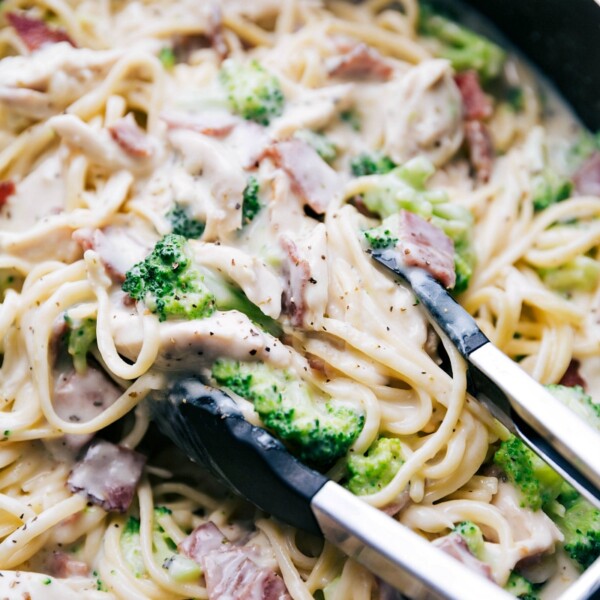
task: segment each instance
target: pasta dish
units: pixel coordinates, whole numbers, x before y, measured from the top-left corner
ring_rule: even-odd
[[[355,600],[396,597],[393,590],[329,544],[277,521],[231,494],[161,436],[143,399],[148,393],[190,374],[234,397],[247,420],[272,432],[299,458],[520,598],[553,597],[600,555],[600,514],[467,394],[465,364],[451,343],[432,326],[410,290],[379,271],[367,253],[372,248],[399,247],[409,262],[431,271],[474,317],[488,338],[586,420],[600,428],[597,375],[599,364],[600,139],[586,132],[557,97],[523,61],[470,21],[417,1],[237,0],[6,0],[1,4],[0,73],[0,596],[9,598]]]

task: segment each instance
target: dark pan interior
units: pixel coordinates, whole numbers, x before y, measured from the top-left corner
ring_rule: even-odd
[[[494,22],[505,35],[518,47],[552,80],[586,125],[593,131],[600,130],[600,6],[593,0],[465,0],[471,5]]]

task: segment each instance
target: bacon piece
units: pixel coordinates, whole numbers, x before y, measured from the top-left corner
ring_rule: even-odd
[[[199,563],[203,556],[211,552],[223,550],[225,545],[229,543],[226,538],[217,526],[210,521],[197,527],[179,544],[178,548],[180,552],[189,558]]]
[[[330,76],[348,79],[353,79],[383,81],[389,80],[393,73],[393,69],[383,57],[374,49],[364,43],[359,43],[343,54],[342,55],[330,58],[327,62],[327,69]]]
[[[600,196],[600,152],[595,152],[580,168],[575,174],[573,179],[577,192],[582,195]]]
[[[154,147],[145,132],[137,124],[133,116],[130,112],[127,116],[118,120],[108,128],[111,136],[125,152],[134,157],[139,157],[148,158],[154,153]]]
[[[222,137],[228,135],[240,120],[226,111],[210,111],[205,113],[189,114],[170,112],[165,112],[160,115],[161,119],[166,122],[168,129],[188,129],[195,132],[214,137]]]
[[[324,214],[333,198],[337,196],[342,186],[338,175],[318,154],[309,144],[297,139],[290,140],[276,143],[266,150],[266,155],[272,158],[276,165],[287,173],[291,180],[293,189],[316,214]]]
[[[127,271],[135,264],[143,260],[151,250],[151,246],[137,236],[129,227],[114,225],[105,228],[92,230],[87,228],[76,230],[73,234],[73,239],[78,242],[84,251],[92,249],[98,252],[101,261],[110,277],[117,282],[123,282]]]
[[[194,529],[179,545],[179,550],[185,555],[201,565],[204,573],[209,600],[281,600],[291,600],[284,583],[280,576],[271,569],[257,564],[254,559],[259,557],[255,547],[237,546],[229,542],[217,526],[210,521]]]
[[[576,359],[572,359],[566,371],[559,382],[559,384],[570,387],[577,386],[581,386],[584,390],[587,389],[587,384],[586,380],[582,377],[579,371],[580,366],[580,362]]]
[[[68,553],[60,551],[54,551],[50,557],[48,568],[51,575],[58,578],[85,577],[89,576],[89,566],[84,562],[77,559]]]
[[[478,573],[493,582],[492,571],[490,566],[476,558],[471,552],[466,542],[462,536],[457,533],[453,533],[437,539],[431,543],[460,562],[473,571]]]
[[[16,187],[13,181],[9,180],[0,181],[0,209],[8,202],[9,197],[16,193]]]
[[[398,223],[397,227],[399,239],[397,246],[402,252],[404,263],[409,266],[416,266],[424,269],[437,279],[446,287],[451,288],[455,283],[454,254],[454,246],[452,240],[439,228],[420,217],[408,211],[403,210],[397,216]]]
[[[462,97],[465,117],[468,120],[485,120],[491,116],[493,111],[493,107],[489,98],[483,91],[480,85],[478,72],[472,70],[468,70],[455,75],[454,79],[458,87]]]
[[[34,51],[47,44],[53,44],[61,42],[68,42],[72,47],[77,47],[75,43],[63,29],[51,28],[42,20],[28,16],[22,13],[10,12],[6,14],[6,18],[9,23],[15,30],[30,51]]]
[[[137,485],[141,477],[146,458],[139,453],[103,440],[95,440],[88,448],[83,459],[74,464],[66,484],[72,492],[84,492],[92,503],[101,506],[104,510],[111,511],[125,512],[129,507],[133,499]]]
[[[227,599],[232,600],[291,600],[282,578],[271,569],[260,567],[246,556],[248,555],[244,548],[233,547],[229,550],[212,552],[203,557],[202,563],[209,600]]]
[[[465,123],[465,134],[467,146],[469,153],[469,159],[479,181],[485,182],[489,180],[493,166],[494,150],[493,145],[489,131],[485,124],[480,121],[474,120],[470,120]]]
[[[302,326],[306,309],[305,294],[305,289],[310,279],[311,275],[310,265],[307,260],[300,255],[296,243],[287,236],[281,236],[280,243],[287,255],[284,266],[284,270],[287,280],[282,299],[283,311],[290,316],[291,324],[296,327]]]

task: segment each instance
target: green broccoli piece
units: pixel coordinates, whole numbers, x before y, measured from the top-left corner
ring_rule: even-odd
[[[348,476],[346,486],[354,495],[367,495],[376,493],[388,484],[394,477],[403,463],[400,439],[381,437],[374,442],[367,451],[365,455],[353,455],[349,458],[347,466]]]
[[[510,575],[504,589],[516,597],[525,600],[538,600],[538,595],[536,591],[536,586],[523,576],[513,571]]]
[[[417,157],[383,175],[379,176],[363,194],[363,202],[369,210],[379,214],[384,220],[403,209],[415,213],[439,227],[453,240],[455,253],[455,265],[457,280],[454,290],[458,294],[467,288],[475,262],[475,256],[471,239],[472,235],[473,217],[469,210],[461,206],[451,203],[446,193],[439,190],[427,190],[425,184],[435,171],[433,164],[424,157]]]
[[[522,112],[525,108],[525,96],[523,88],[519,86],[511,86],[506,91],[505,100],[512,110],[516,113]]]
[[[352,159],[351,164],[351,170],[353,175],[357,177],[378,174],[384,174],[389,172],[395,168],[396,164],[389,157],[378,152],[373,153],[362,153]]]
[[[154,561],[161,565],[175,581],[182,582],[197,581],[201,575],[201,568],[196,562],[178,553],[176,545],[160,524],[160,520],[167,515],[171,515],[171,510],[163,506],[159,506],[154,508],[152,532],[152,547]],[[120,539],[120,544],[124,559],[129,566],[135,577],[139,578],[147,574],[140,547],[140,520],[134,517],[129,517]]]
[[[600,404],[594,403],[590,395],[587,394],[581,386],[566,386],[558,384],[551,384],[546,386],[549,392],[556,398],[584,419],[590,425],[600,430]]]
[[[331,163],[337,158],[337,146],[324,135],[313,131],[309,129],[301,129],[294,132],[294,137],[303,141],[311,146],[324,161]]]
[[[163,66],[166,70],[171,70],[175,66],[176,62],[176,57],[174,51],[170,48],[164,47],[158,52],[158,57],[161,62]]]
[[[393,247],[398,243],[398,239],[393,233],[386,223],[385,219],[381,226],[365,230],[363,233],[370,247],[374,249],[384,249]],[[393,216],[388,218],[389,219],[393,218]]]
[[[358,132],[361,130],[362,125],[361,121],[361,117],[357,110],[353,109],[349,109],[343,111],[339,113],[340,120],[350,126],[353,131]]]
[[[422,35],[432,38],[435,42],[434,52],[440,57],[450,60],[455,70],[459,72],[472,69],[478,72],[484,82],[500,76],[507,54],[497,45],[483,36],[437,13],[430,7],[422,4],[420,14],[419,30]]]
[[[570,197],[573,189],[572,182],[557,175],[554,171],[549,168],[545,168],[542,172],[534,177],[532,181],[532,200],[535,212],[538,212],[547,208],[551,205],[562,201]]]
[[[484,542],[483,535],[480,528],[476,524],[471,521],[466,521],[458,523],[454,528],[453,531],[459,534],[465,541],[470,551],[476,558],[481,559],[484,551]]]
[[[284,106],[284,96],[277,78],[270,73],[255,60],[245,64],[241,64],[232,60],[228,60],[223,63],[220,73],[220,81],[227,94],[229,106],[232,111],[246,119],[251,120],[263,125],[268,125],[271,119],[282,114]]]
[[[587,569],[600,555],[600,511],[594,507],[579,495],[566,509],[564,515],[553,515],[553,520],[564,535],[564,549],[573,561],[583,570]]]
[[[65,314],[65,320],[69,327],[67,347],[68,352],[72,357],[75,370],[81,374],[85,372],[87,368],[87,355],[91,347],[96,342],[96,319],[90,318],[75,321]]]
[[[247,363],[223,359],[215,362],[212,368],[212,376],[218,384],[251,401],[265,426],[290,447],[291,451],[302,460],[311,464],[323,466],[328,465],[345,454],[358,436],[364,424],[364,416],[347,407],[338,405],[331,401],[319,402],[316,398],[316,394],[307,383],[293,376],[289,372],[275,369],[267,364],[257,362]]]
[[[190,216],[189,209],[179,204],[176,204],[166,215],[172,226],[172,233],[190,239],[196,239],[201,237],[204,231],[205,227],[204,223]]]
[[[507,477],[522,493],[523,505],[527,506],[533,510],[538,510],[556,499],[561,491],[563,482],[562,478],[519,439],[514,436],[510,437],[501,443],[493,458],[494,463],[503,469]]]
[[[122,288],[133,300],[144,301],[148,309],[158,315],[160,321],[166,320],[169,316],[182,317],[189,319],[209,317],[215,310],[215,297],[203,282],[203,277],[193,266],[187,251],[185,237],[174,234],[168,234],[157,243],[151,253],[141,262],[136,264],[127,272]]]
[[[250,176],[243,192],[242,214],[243,224],[245,225],[251,222],[261,209],[262,205],[259,198],[259,186],[258,181],[254,176]]]
[[[558,267],[552,268],[538,269],[538,272],[544,283],[549,287],[559,292],[568,293],[575,291],[589,292],[594,290],[597,286],[600,275],[600,263],[596,260],[586,256],[577,256],[576,258]]]
[[[146,572],[145,566],[141,551],[140,534],[140,522],[137,518],[130,516],[120,537],[120,546],[123,557],[136,578],[142,577]]]

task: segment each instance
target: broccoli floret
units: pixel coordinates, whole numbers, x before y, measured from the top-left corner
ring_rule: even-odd
[[[263,67],[255,60],[245,64],[241,64],[231,60],[226,60],[223,65],[220,72],[220,81],[228,96],[228,102],[231,110],[246,119],[251,120],[263,125],[268,125],[271,119],[282,114],[284,105],[284,96],[277,78]]]
[[[506,91],[505,99],[507,103],[514,112],[518,113],[523,111],[525,107],[525,96],[523,88],[519,86],[511,86]]]
[[[352,130],[356,132],[360,131],[362,126],[361,121],[360,115],[357,110],[353,109],[349,109],[339,113],[339,117],[341,121],[349,125]]]
[[[90,318],[75,321],[65,314],[65,320],[69,327],[67,351],[72,357],[75,370],[80,374],[85,372],[87,368],[87,355],[91,347],[96,342],[96,319]]]
[[[395,168],[396,164],[387,156],[377,152],[372,153],[362,153],[351,160],[351,170],[353,175],[358,177],[376,174],[384,174],[389,172]]]
[[[347,487],[354,495],[369,495],[377,492],[390,483],[404,462],[402,455],[400,440],[396,438],[387,438],[383,437],[376,440],[367,451],[365,455],[354,455],[349,458],[347,467],[348,475]]]
[[[558,267],[542,269],[537,270],[544,283],[549,287],[559,292],[567,293],[575,291],[589,292],[594,290],[597,286],[600,275],[600,263],[596,260],[586,256],[577,256],[572,260]]]
[[[600,404],[594,403],[590,395],[587,394],[581,386],[566,386],[558,384],[552,384],[546,386],[550,393],[584,419],[590,425],[600,430]]]
[[[247,224],[251,222],[261,209],[262,205],[259,198],[259,186],[258,181],[254,176],[250,176],[243,192],[242,214],[243,224]]]
[[[461,25],[437,13],[430,7],[426,5],[421,5],[419,28],[421,34],[435,40],[434,51],[438,56],[450,60],[455,70],[459,72],[471,69],[476,70],[484,81],[498,77],[502,70],[506,57],[505,52],[497,45],[488,39]]]
[[[559,176],[550,168],[546,168],[532,179],[532,200],[535,212],[538,212],[547,208],[551,205],[562,201],[570,197],[573,189],[573,185],[570,181]]]
[[[385,174],[374,178],[363,193],[363,202],[369,210],[380,215],[384,220],[403,209],[414,213],[430,221],[444,231],[454,241],[455,259],[455,267],[457,275],[457,281],[454,288],[455,294],[464,291],[468,285],[475,260],[471,239],[472,233],[473,217],[469,210],[461,206],[451,203],[446,193],[442,191],[426,189],[425,184],[435,171],[433,164],[424,157],[417,157]]]
[[[570,505],[562,516],[554,515],[553,519],[564,536],[564,548],[570,558],[580,566],[582,570],[587,569],[600,555],[600,511],[587,502],[583,497],[579,496]]]
[[[501,443],[493,458],[495,464],[502,468],[508,478],[522,492],[523,505],[537,510],[556,499],[561,491],[563,482],[562,478],[519,439],[514,436],[510,437]]]
[[[174,580],[181,582],[196,581],[201,575],[201,569],[198,563],[178,553],[176,545],[160,524],[160,520],[166,516],[171,514],[171,510],[163,506],[159,506],[154,508],[152,531],[152,546],[154,561],[162,566]],[[140,533],[140,520],[134,517],[129,517],[120,539],[121,550],[124,558],[131,569],[135,577],[142,577],[147,573],[141,552]]]
[[[513,571],[510,575],[504,589],[516,597],[525,600],[538,600],[538,596],[536,590],[536,586],[523,576]]]
[[[326,162],[331,163],[337,158],[337,146],[324,135],[313,131],[309,129],[301,129],[294,132],[294,137],[303,141],[310,145],[319,155]]]
[[[315,465],[327,465],[346,454],[349,448],[358,436],[364,423],[364,416],[347,407],[336,404],[330,400],[322,402],[316,399],[316,393],[304,382],[285,371],[277,370],[263,363],[246,363],[224,359],[216,361],[212,368],[212,376],[218,384],[253,402],[255,409],[266,427],[271,430],[302,460]]]
[[[160,322],[171,316],[181,317],[191,319],[208,317],[215,311],[215,297],[203,282],[203,277],[193,266],[190,258],[187,253],[185,237],[174,234],[168,234],[156,244],[153,250],[142,262],[138,263],[127,272],[122,288],[133,299],[145,302],[147,308],[158,315]]]
[[[461,535],[467,544],[470,551],[476,558],[481,559],[484,551],[484,542],[483,535],[480,528],[476,524],[471,521],[465,521],[460,523],[459,523],[454,527],[453,531]]]
[[[378,227],[372,228],[363,232],[366,239],[371,248],[376,249],[382,249],[394,247],[397,243],[398,239],[393,233],[386,223],[387,220],[386,220]],[[390,219],[394,217],[387,218]]]
[[[176,204],[166,215],[172,226],[172,233],[190,239],[197,239],[203,234],[205,227],[204,223],[190,216],[189,209],[179,204]]]
[[[126,524],[120,539],[121,551],[126,562],[129,566],[135,577],[139,578],[145,574],[146,570],[141,551],[140,534],[140,522],[137,518],[130,516]]]
[[[171,48],[165,47],[159,51],[158,57],[162,64],[165,69],[170,70],[175,66],[176,62],[176,57],[174,52]]]

